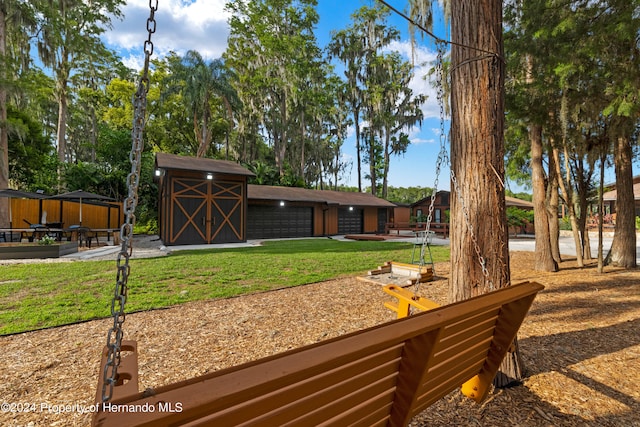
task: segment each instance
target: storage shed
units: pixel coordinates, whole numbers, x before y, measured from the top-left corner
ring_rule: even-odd
[[[256,239],[306,237],[346,234],[379,233],[384,232],[385,225],[395,204],[367,193],[346,192],[287,187],[256,185],[248,185],[248,239]]]
[[[255,174],[235,162],[182,156],[164,153],[157,153],[155,163],[156,168],[155,173],[159,183],[159,236],[166,245],[179,245],[242,242],[247,241],[247,179]]]
[[[159,234],[165,245],[209,244],[243,242],[249,239],[312,237],[342,234],[354,234],[383,232],[395,204],[369,194],[361,193],[248,184],[248,178],[255,174],[235,162],[182,156],[157,152],[155,165],[159,188]]]

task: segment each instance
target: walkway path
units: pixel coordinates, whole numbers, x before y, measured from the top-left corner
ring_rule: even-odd
[[[217,244],[205,245],[192,245],[164,246],[158,236],[135,236],[132,258],[142,258],[163,256],[175,251],[205,249],[220,249],[240,247],[258,246],[262,244],[262,240],[250,240],[244,243]],[[98,248],[84,251],[64,256],[65,259],[92,260],[103,260],[116,259],[121,246],[103,246]],[[535,251],[535,241],[533,236],[527,235],[509,239],[509,246],[511,251]],[[561,254],[569,256],[575,255],[575,244],[572,236],[560,236],[560,248]],[[592,256],[597,256],[598,241],[597,234],[591,233]],[[403,238],[395,238],[387,241],[394,242],[402,241],[414,243],[416,238],[412,234],[408,234]],[[608,236],[603,238],[603,245],[605,257],[611,246],[612,237]],[[432,241],[432,245],[449,245],[449,239],[434,237]],[[331,239],[347,242],[352,242],[353,240],[346,239],[342,236],[331,236]],[[635,253],[640,254],[640,239]],[[640,266],[640,255],[636,260]]]

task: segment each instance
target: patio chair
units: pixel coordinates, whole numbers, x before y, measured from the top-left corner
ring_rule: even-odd
[[[73,228],[77,233],[79,246],[82,246],[84,244],[85,247],[90,248],[93,240],[95,238],[97,246],[99,243],[98,236],[97,232],[90,229],[92,228],[82,226],[78,226]]]

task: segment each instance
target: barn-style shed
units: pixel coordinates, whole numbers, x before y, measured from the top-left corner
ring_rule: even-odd
[[[234,162],[182,156],[164,153],[157,153],[155,163],[160,192],[159,203],[159,231],[162,241],[167,245],[179,245],[242,242],[247,241],[247,178],[255,175],[249,170]]]
[[[161,153],[156,154],[156,174],[159,184],[159,231],[162,241],[167,245],[179,245],[241,242],[252,239],[284,238],[383,232],[394,204],[370,194],[247,184],[247,180],[254,174],[237,163],[227,161],[197,158]]]

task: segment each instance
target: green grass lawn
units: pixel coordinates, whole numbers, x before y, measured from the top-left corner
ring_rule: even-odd
[[[149,259],[131,259],[127,312],[155,309],[192,301],[230,297],[250,293],[317,282],[335,278],[362,274],[387,261],[410,262],[412,245],[407,243],[370,241],[342,242],[329,239],[298,240],[265,242],[264,246],[228,249],[180,251],[165,257]],[[3,266],[0,275],[0,335],[27,331],[109,316],[117,269],[115,261],[84,261],[68,263],[19,264]],[[449,259],[449,247],[433,247],[432,252],[435,262]]]

